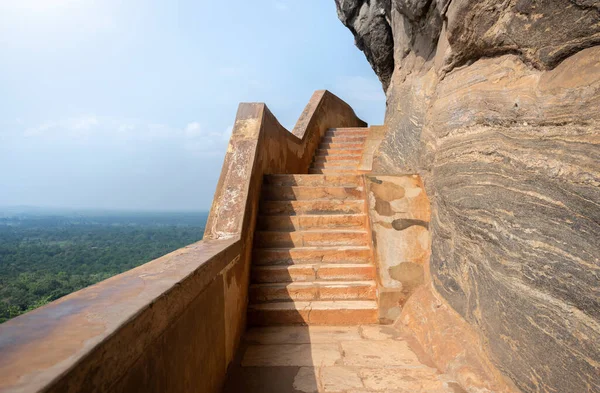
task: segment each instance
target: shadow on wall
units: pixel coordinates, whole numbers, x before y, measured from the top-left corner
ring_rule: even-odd
[[[321,349],[312,344],[307,312],[293,306],[318,298],[318,287],[307,280],[313,278],[309,275],[293,277],[287,266],[294,265],[294,257],[291,250],[294,245],[293,233],[297,230],[297,211],[288,213],[282,211],[266,212],[261,202],[253,239],[254,254],[252,264],[248,294],[249,307],[247,320],[249,328],[243,338],[236,356],[228,371],[223,393],[271,393],[318,392],[317,371],[325,359],[317,357],[325,352],[319,351],[314,358],[312,352]],[[261,187],[261,201],[269,200],[267,188]],[[262,229],[273,238],[263,240],[260,235]],[[260,311],[253,309],[253,305],[268,307]],[[312,265],[307,265],[313,273]]]

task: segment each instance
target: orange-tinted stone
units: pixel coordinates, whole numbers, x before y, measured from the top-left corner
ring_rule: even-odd
[[[371,262],[371,241],[366,211],[364,180],[356,172],[362,156],[362,149],[368,133],[367,129],[337,129],[326,132],[307,175],[274,175],[266,176],[254,240],[252,279],[248,320],[251,325],[313,324],[322,325],[346,325],[374,323],[378,321],[376,269]]]
[[[298,264],[319,262],[336,263],[352,262],[353,263],[369,263],[371,255],[371,250],[366,247],[312,247],[290,248],[256,249],[253,252],[253,265],[283,264]]]

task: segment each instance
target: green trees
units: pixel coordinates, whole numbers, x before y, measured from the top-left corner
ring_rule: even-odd
[[[201,239],[207,215],[195,213],[183,215],[128,215],[92,217],[40,217],[0,218],[0,323],[80,289],[132,268]]]

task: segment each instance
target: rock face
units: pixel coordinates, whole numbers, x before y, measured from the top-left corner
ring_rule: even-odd
[[[600,1],[580,0],[387,0],[336,0],[341,21],[349,27],[381,80],[389,101],[385,120],[388,130],[373,158],[374,174],[418,173],[423,179],[431,205],[431,243],[430,278],[437,293],[478,333],[492,363],[523,392],[600,392],[600,197],[600,45]],[[435,330],[436,326],[422,326],[418,328]]]
[[[383,84],[384,88],[388,87],[394,67],[394,59],[393,54],[389,49],[393,44],[393,40],[391,28],[388,22],[389,16],[390,0],[366,2],[359,0],[336,0],[339,18],[352,32],[356,39],[356,46],[364,52],[368,60]]]

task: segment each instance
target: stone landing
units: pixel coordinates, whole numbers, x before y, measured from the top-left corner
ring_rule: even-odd
[[[229,372],[224,393],[315,393],[319,392],[338,393],[384,392],[389,393],[465,393],[456,382],[439,372],[422,357],[412,350],[408,342],[393,327],[380,325],[364,325],[360,326],[287,326],[250,329],[246,334],[237,358]]]

